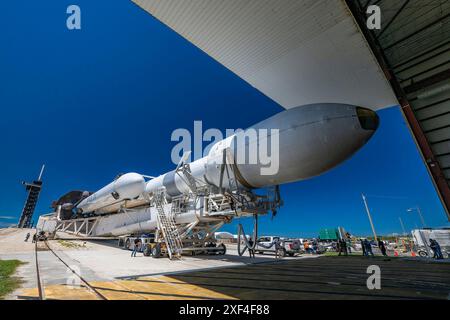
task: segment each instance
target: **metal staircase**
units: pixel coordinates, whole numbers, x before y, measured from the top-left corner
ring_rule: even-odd
[[[197,194],[198,190],[198,186],[197,186],[195,178],[192,176],[189,164],[184,164],[177,169],[177,172],[181,172],[187,180],[186,182],[182,177],[183,180],[190,189],[193,192],[191,193]]]
[[[164,205],[167,204],[164,189],[159,189],[156,193],[154,197],[154,201],[157,212],[157,217],[158,229],[160,230],[165,243],[166,243],[168,253],[170,259],[176,258],[181,259],[181,255],[183,246],[179,232],[177,227],[175,223],[173,211],[169,215],[165,214]],[[174,208],[173,204],[171,208]]]

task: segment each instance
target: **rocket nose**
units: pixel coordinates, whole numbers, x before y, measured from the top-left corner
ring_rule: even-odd
[[[362,129],[367,130],[376,131],[379,125],[379,117],[376,112],[370,109],[361,107],[357,107],[356,110],[359,122],[362,128]]]

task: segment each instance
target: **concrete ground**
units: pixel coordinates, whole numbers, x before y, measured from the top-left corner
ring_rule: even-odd
[[[155,259],[138,254],[137,258],[131,258],[131,252],[115,247],[115,242],[101,241],[90,242],[78,241],[50,241],[50,245],[64,261],[79,273],[107,299],[310,299],[450,299],[450,265],[447,261],[437,263],[431,260],[395,258],[386,259],[381,257],[367,258],[359,256],[339,257],[321,257],[308,255],[278,260],[269,255],[257,256],[255,260],[248,257],[239,257],[234,246],[228,244],[226,256],[184,256],[182,260],[171,261],[166,258]],[[77,285],[77,278],[49,251],[44,251],[43,243],[39,243],[42,250],[38,252],[39,262],[47,299],[99,299],[96,295],[81,284]],[[24,278],[23,287],[12,294],[9,299],[36,299],[37,295],[33,245],[22,242],[27,231],[17,230],[8,232],[0,231],[0,259],[17,259],[29,262],[18,269],[18,275]],[[369,290],[366,285],[368,275],[367,270],[368,265],[378,265],[381,271],[381,290]]]

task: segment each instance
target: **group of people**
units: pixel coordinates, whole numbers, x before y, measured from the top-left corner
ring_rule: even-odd
[[[349,254],[347,253],[351,253],[351,251],[350,246],[347,246],[347,241],[344,239],[339,239],[337,243],[337,249],[336,247],[339,257],[342,253],[343,254],[346,256]]]
[[[32,243],[35,243],[37,238],[36,233],[35,233],[32,238]],[[28,240],[30,237],[30,233],[28,232],[26,236],[24,241],[27,242],[28,242]]]
[[[307,240],[304,241],[303,244],[305,252],[308,253],[313,254],[317,253],[318,249],[318,247],[317,243],[313,238],[313,242],[312,240],[311,243]]]
[[[347,237],[346,239],[339,239],[336,244],[336,252],[337,250],[339,256],[342,254],[348,256],[346,255],[351,254],[351,245],[350,241]],[[360,242],[363,256],[374,256],[374,254],[372,248],[372,244],[366,239],[360,239]],[[385,245],[383,241],[379,240],[378,242],[378,246],[383,256],[387,256],[387,253]]]
[[[369,239],[360,239],[361,248],[363,256],[374,256],[372,249],[372,245],[371,244],[368,240]]]

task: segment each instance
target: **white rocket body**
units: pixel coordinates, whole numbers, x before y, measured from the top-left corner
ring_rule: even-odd
[[[111,212],[116,209],[111,207],[117,204],[117,205],[126,201],[134,201],[138,200],[145,190],[146,183],[144,178],[142,175],[135,173],[127,173],[117,178],[117,179],[91,195],[82,201],[76,207],[83,212],[89,212],[104,213]]]
[[[245,130],[241,135],[249,137],[245,143],[236,143],[242,136],[236,134],[216,143],[207,156],[190,163],[191,175],[199,182],[225,188],[230,185],[229,179],[236,177],[236,184],[249,189],[260,188],[302,180],[322,174],[346,160],[364,145],[376,131],[379,122],[377,114],[369,109],[349,105],[324,103],[303,106],[283,111]],[[131,200],[127,207],[138,206],[144,199],[144,194],[150,195],[161,187],[165,187],[168,197],[173,197],[189,191],[188,185],[179,173],[171,171],[145,183],[142,176],[134,173],[126,174],[81,202],[77,207],[84,212],[104,213],[116,210],[120,201]],[[276,152],[277,157],[272,157],[271,161],[277,161],[276,170],[268,170],[272,164],[259,157],[256,162],[238,162],[239,154],[245,154],[266,147],[268,156]],[[234,175],[220,174],[225,149],[228,149],[233,163]],[[251,135],[252,128],[270,135]],[[272,141],[273,129],[277,130],[278,137]],[[276,140],[276,147],[272,142]]]

